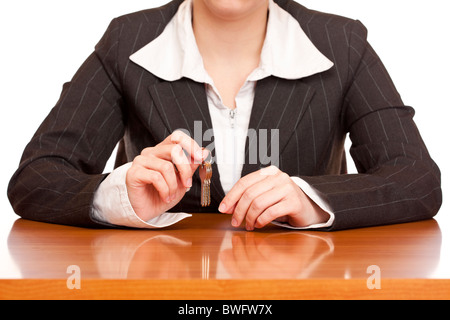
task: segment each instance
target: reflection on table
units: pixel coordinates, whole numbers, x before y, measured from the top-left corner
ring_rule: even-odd
[[[193,217],[168,228],[156,230],[94,230],[47,224],[19,219],[14,224],[8,237],[8,248],[24,279],[67,279],[67,268],[72,265],[79,266],[83,279],[317,279],[321,278],[344,279],[367,278],[367,268],[372,265],[379,266],[383,278],[403,278],[428,279],[440,262],[441,232],[438,224],[435,220],[330,233],[313,231],[295,231],[272,226],[253,232],[231,228],[228,215],[212,214],[194,214]]]

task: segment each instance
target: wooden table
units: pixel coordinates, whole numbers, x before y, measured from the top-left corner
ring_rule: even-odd
[[[95,230],[48,224],[18,219],[13,224],[6,242],[0,244],[7,247],[10,257],[11,268],[17,268],[19,276],[7,279],[0,274],[0,299],[190,299],[381,299],[450,299],[450,271],[436,278],[435,271],[444,259],[448,259],[450,252],[441,250],[442,234],[439,224],[434,220],[329,233],[313,231],[295,231],[273,226],[251,232],[231,227],[230,216],[218,214],[195,214],[191,217],[169,228],[157,230]]]

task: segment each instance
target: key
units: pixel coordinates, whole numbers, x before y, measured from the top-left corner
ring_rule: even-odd
[[[211,197],[210,190],[212,174],[212,167],[210,162],[208,162],[206,163],[207,171],[207,178],[206,183],[207,181],[206,188],[206,193],[205,206],[209,206],[211,203]]]
[[[210,188],[212,175],[212,167],[210,162],[208,161],[203,161],[201,165],[200,164],[199,172],[201,183],[201,206],[204,207],[209,206],[211,202],[210,192]]]
[[[212,168],[210,162],[206,161],[205,161],[201,164],[200,168],[201,190],[201,206],[204,207],[209,206],[211,201],[210,198],[210,188],[212,173]]]

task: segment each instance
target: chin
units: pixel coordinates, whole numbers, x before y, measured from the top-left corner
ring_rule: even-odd
[[[206,7],[215,15],[220,18],[226,20],[232,20],[241,18],[253,13],[258,10],[262,6],[267,5],[268,1],[266,0],[200,0],[205,2]]]

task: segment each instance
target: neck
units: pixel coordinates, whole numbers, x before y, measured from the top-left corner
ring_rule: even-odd
[[[267,22],[268,2],[262,1],[260,5],[241,13],[221,12],[216,12],[207,6],[203,0],[194,0],[193,5],[193,28],[199,50],[203,57],[213,60],[247,59],[251,57],[259,57],[261,52],[265,37]]]

